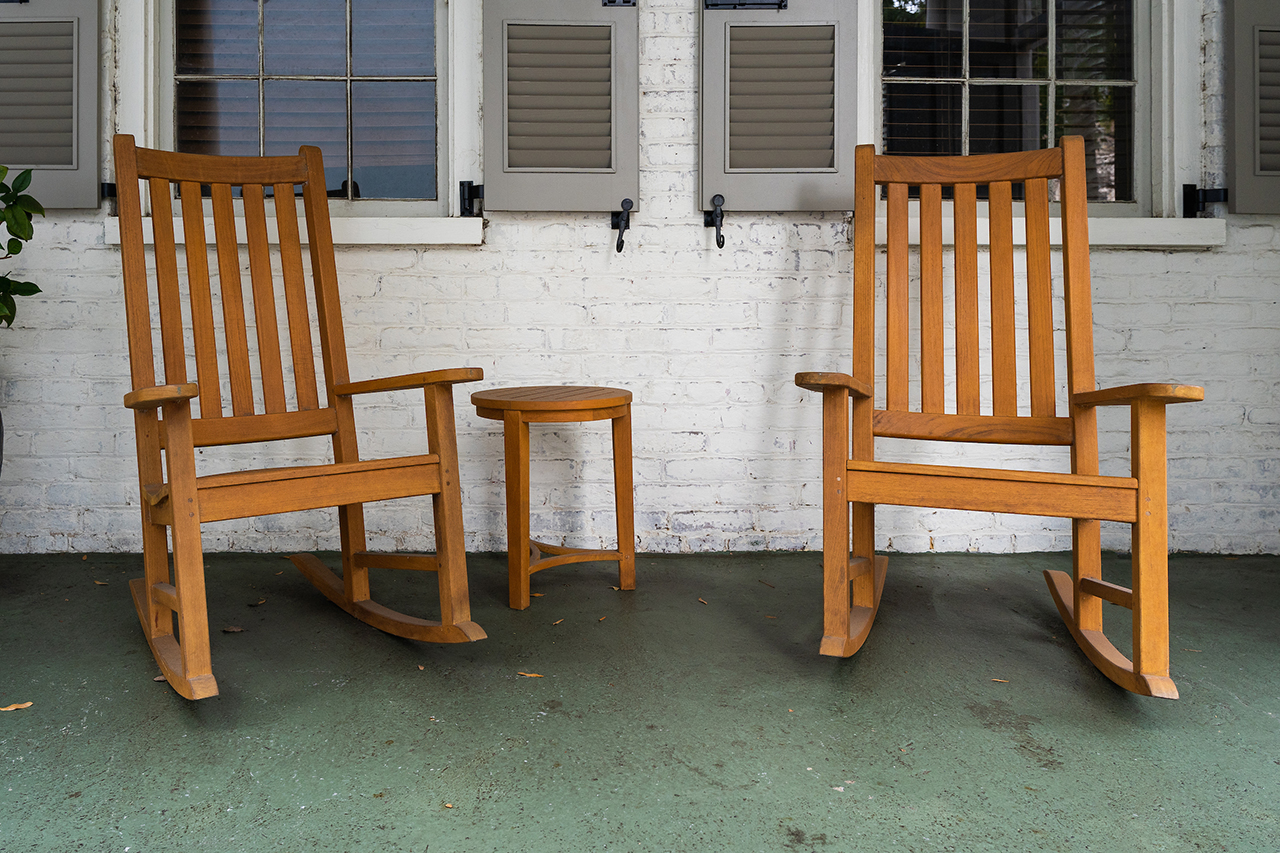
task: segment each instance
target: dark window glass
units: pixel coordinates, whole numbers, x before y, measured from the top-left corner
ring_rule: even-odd
[[[437,199],[436,0],[175,0],[176,47],[175,74],[176,138],[178,151],[246,155],[295,153],[301,144],[320,146],[325,158],[327,184],[332,193],[346,198]]]

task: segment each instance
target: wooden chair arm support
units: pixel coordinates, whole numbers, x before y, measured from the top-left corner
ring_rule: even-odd
[[[335,385],[333,391],[337,396],[351,396],[359,394],[405,390],[425,387],[437,384],[451,384],[476,381],[484,378],[482,369],[469,367],[438,370]]]
[[[873,397],[873,390],[871,386],[847,374],[835,372],[803,372],[795,374],[795,382],[798,386],[812,391],[823,392],[834,387],[843,387],[856,397],[869,398]]]
[[[128,408],[136,410],[145,410],[157,408],[165,404],[189,400],[198,396],[199,392],[197,383],[184,383],[184,384],[156,386],[134,390],[124,396],[124,405]]]
[[[1086,407],[1120,405],[1130,405],[1142,401],[1159,402],[1169,404],[1174,403],[1200,401],[1204,400],[1204,389],[1197,386],[1170,384],[1147,383],[1121,386],[1074,394],[1071,398],[1072,405]]]

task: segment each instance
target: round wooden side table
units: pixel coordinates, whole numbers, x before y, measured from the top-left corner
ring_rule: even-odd
[[[635,550],[630,405],[632,392],[617,388],[578,386],[532,386],[494,389],[472,393],[471,400],[479,416],[504,422],[509,584],[509,605],[514,609],[526,609],[530,603],[530,576],[535,572],[558,565],[591,561],[618,561],[620,588],[635,589]],[[617,542],[616,550],[581,549],[538,542],[530,539],[529,423],[585,422],[610,419],[612,426]]]

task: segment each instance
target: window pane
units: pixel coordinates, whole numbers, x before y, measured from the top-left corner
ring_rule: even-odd
[[[344,75],[346,71],[346,17],[345,0],[271,0],[264,4],[264,70],[268,75]]]
[[[1133,80],[1133,13],[1132,0],[1057,0],[1058,76],[1069,79]]]
[[[258,70],[258,0],[176,0],[177,73],[206,74],[256,74]]]
[[[996,86],[973,86],[970,90],[970,133],[969,154],[1005,153],[1038,149],[1044,147],[1043,116],[1047,86],[1025,85],[1000,85]]]
[[[177,150],[192,153],[219,155],[254,156],[259,154],[258,133],[258,85],[256,81],[198,81],[177,83],[175,89],[177,120]]]
[[[962,92],[960,84],[935,84],[885,83],[884,88],[884,152],[894,154],[961,155]]]
[[[353,74],[367,76],[391,75],[430,76],[435,75],[435,9],[432,0],[352,0],[352,60]]]
[[[432,199],[437,197],[436,187],[435,112],[436,86],[431,82],[354,82],[352,86],[352,143],[353,177],[363,198]]]
[[[339,189],[346,178],[347,147],[346,142],[346,107],[345,84],[341,82],[313,81],[269,80],[264,83],[264,105],[265,155],[296,154],[301,144],[318,146],[324,156],[326,185],[328,189]]]
[[[963,72],[963,21],[961,0],[883,0],[883,76],[888,77],[960,77]]]
[[[1057,135],[1081,135],[1085,138],[1088,193],[1090,200],[1107,201],[1130,201],[1134,200],[1133,161],[1133,90],[1129,87],[1105,87],[1065,86],[1059,90],[1056,115]]]
[[[1044,0],[970,0],[970,76],[977,78],[1047,78],[1047,60],[1048,23]]]

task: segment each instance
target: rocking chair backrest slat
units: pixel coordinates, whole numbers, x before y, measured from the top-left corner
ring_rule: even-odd
[[[935,183],[921,187],[920,210],[920,239],[921,293],[920,306],[921,412],[940,413],[945,412],[944,347],[944,279],[943,254],[942,199],[941,187]]]
[[[276,207],[282,270],[296,394],[299,409],[304,411],[317,409],[319,405],[314,364],[314,351],[301,256],[296,203],[292,184],[276,184],[273,188]]]
[[[254,408],[246,324],[231,184],[214,182],[211,186],[211,191],[225,337],[233,416],[253,415]]]
[[[1056,413],[1056,394],[1053,343],[1052,276],[1049,246],[1049,200],[1047,179],[1040,178],[1027,181],[1025,185],[1027,290],[1029,357],[1031,392],[1031,414],[1036,417],[1053,417]]]
[[[166,180],[149,179],[149,193],[154,214],[153,235],[158,286],[157,291],[161,329],[161,346],[164,365],[164,376],[166,384],[179,384],[188,381],[182,335],[183,321],[178,283],[178,272],[169,185]]]
[[[208,251],[201,206],[201,192],[199,183],[185,181],[180,183],[180,196],[182,205],[189,294],[191,305],[194,347],[198,382],[200,389],[200,412],[208,417],[221,413],[221,398],[211,285],[209,276]]]
[[[349,408],[328,409],[328,395],[318,387],[314,347],[319,342],[330,383],[347,374],[341,329],[313,330],[302,242],[311,243],[317,322],[341,325],[320,152],[307,148],[294,157],[212,158],[134,148],[131,139],[116,139],[126,294],[134,388],[156,385],[152,345],[152,292],[157,300],[164,381],[171,384],[186,382],[189,362],[193,362],[200,389],[198,412],[192,431],[196,446],[343,433]],[[155,263],[150,282],[142,237],[138,179],[148,182],[154,232]],[[173,223],[175,190],[181,207],[183,252],[178,249]],[[296,191],[303,188],[307,235],[300,230]],[[329,259],[316,258],[317,243],[328,247]],[[209,258],[211,236],[217,263]],[[210,207],[213,229],[206,227]],[[283,311],[276,306],[282,293]]]
[[[1068,365],[1071,391],[1093,387],[1083,187],[1067,189],[1075,180],[1064,176],[1064,151],[1074,150],[1072,141],[1060,149],[968,158],[877,156],[869,146],[860,152],[859,202],[883,189],[887,229],[883,307],[875,307],[874,234],[855,228],[854,376],[875,386],[875,324],[882,322],[885,373],[873,425],[877,435],[1007,443],[1071,444],[1077,430],[1091,425],[1058,405],[1055,371],[1049,180],[1061,180],[1065,230],[1082,250],[1074,264],[1064,236],[1064,287],[1068,309]],[[989,249],[985,308],[979,267],[978,198],[985,187]],[[954,251],[948,264],[944,231],[944,192],[951,194]],[[919,238],[913,247],[909,227],[917,194]],[[1018,224],[1025,235],[1025,252],[1017,251]],[[918,273],[913,274],[913,254],[918,256]],[[1087,380],[1073,371],[1087,370]]]
[[[266,413],[278,413],[285,410],[285,397],[283,371],[274,284],[270,262],[263,189],[261,185],[252,184],[243,186],[244,210],[257,343],[265,409]]]
[[[977,197],[975,184],[957,184],[954,189],[955,298],[956,378],[957,413],[963,415],[976,415],[980,414],[979,313],[977,234]]]

